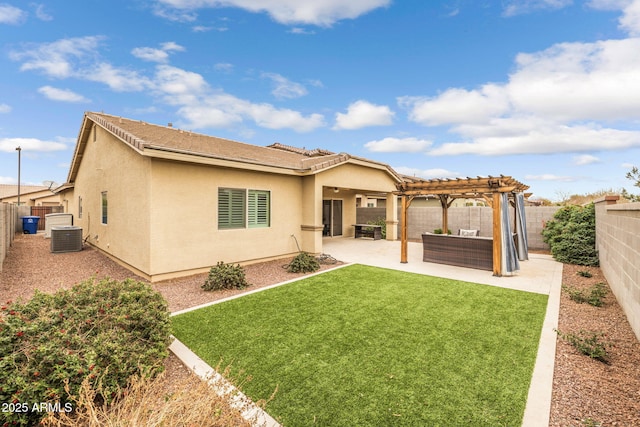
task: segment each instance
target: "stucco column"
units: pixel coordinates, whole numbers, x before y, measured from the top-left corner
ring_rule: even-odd
[[[386,200],[386,240],[397,240],[398,238],[398,196],[392,193],[388,193]]]
[[[322,232],[323,228],[322,219],[322,186],[317,183],[316,176],[308,176],[303,178],[302,189],[302,213],[301,236],[301,249],[307,253],[317,254],[322,252]]]

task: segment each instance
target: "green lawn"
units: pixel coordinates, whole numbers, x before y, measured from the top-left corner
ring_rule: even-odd
[[[253,379],[243,386],[243,391],[254,400],[268,398],[277,386],[279,391],[266,410],[286,426],[389,426],[393,425],[428,426],[517,426],[521,424],[548,296],[359,265],[353,265],[296,282],[177,316],[172,318],[175,336],[212,366],[231,363],[234,371],[242,370]]]

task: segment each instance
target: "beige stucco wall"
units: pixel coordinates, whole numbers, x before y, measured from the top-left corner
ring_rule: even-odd
[[[149,235],[150,231],[149,219],[152,214],[149,195],[150,160],[143,157],[132,148],[118,140],[110,133],[96,126],[92,131],[84,151],[81,163],[78,170],[73,191],[65,193],[66,204],[68,211],[74,214],[74,225],[83,227],[83,233],[89,243],[141,272],[148,273],[150,269]],[[107,225],[101,223],[102,215],[102,202],[101,195],[102,191],[107,191],[108,209]],[[79,197],[82,197],[82,217],[79,216]],[[96,140],[92,134],[97,131]]]
[[[150,275],[170,275],[187,270],[205,271],[220,261],[228,263],[243,263],[295,253],[297,249],[293,236],[301,240],[302,209],[300,195],[302,191],[302,181],[300,177],[181,163],[159,160],[154,160],[152,164],[151,197],[154,212],[150,219],[150,244],[151,262]],[[270,192],[271,214],[270,227],[218,230],[218,188],[235,188],[249,190],[264,190]]]

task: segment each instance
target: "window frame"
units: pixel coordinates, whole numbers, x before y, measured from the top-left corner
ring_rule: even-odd
[[[107,191],[102,191],[101,194],[101,224],[106,225],[108,225],[108,200]]]

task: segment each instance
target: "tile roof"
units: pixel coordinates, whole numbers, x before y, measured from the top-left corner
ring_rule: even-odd
[[[169,126],[162,126],[101,113],[87,112],[85,117],[108,130],[125,142],[140,151],[148,149],[162,150],[198,156],[208,157],[245,163],[283,168],[301,172],[312,172],[354,159],[386,167],[391,175],[400,180],[396,172],[385,164],[353,156],[346,153],[334,153],[327,150],[317,149],[309,150],[277,143],[265,147],[202,134]],[[79,145],[83,137],[89,137],[83,125],[79,139]],[[77,149],[74,157],[82,156]]]

